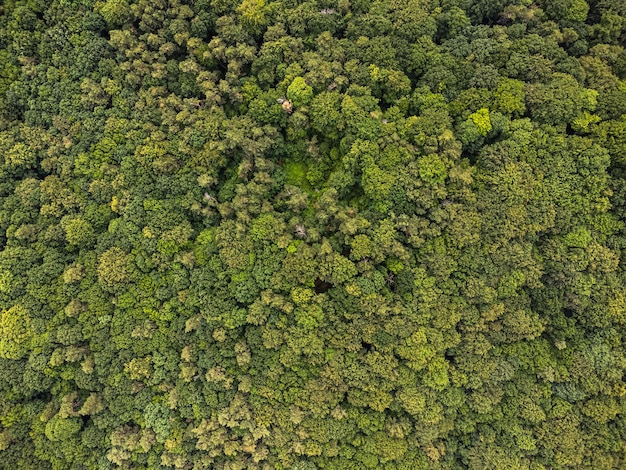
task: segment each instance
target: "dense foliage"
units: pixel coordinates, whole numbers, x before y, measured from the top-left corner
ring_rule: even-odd
[[[626,227],[626,2],[620,0],[3,0],[0,17],[0,467],[15,469],[466,469],[626,469]]]

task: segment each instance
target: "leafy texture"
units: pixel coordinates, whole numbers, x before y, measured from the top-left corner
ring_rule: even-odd
[[[28,470],[103,469],[483,470],[626,469],[626,280],[624,267],[626,191],[626,6],[618,0],[97,0],[6,0],[0,7],[0,467]]]

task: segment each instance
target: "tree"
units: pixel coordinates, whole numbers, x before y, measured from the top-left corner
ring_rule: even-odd
[[[553,2],[544,2],[542,6],[548,16],[555,21],[561,21],[584,22],[587,18],[589,11],[589,4],[584,0],[558,0]]]
[[[128,269],[129,257],[119,247],[113,247],[99,255],[99,262],[97,270],[100,283],[107,288],[111,288],[122,283],[128,279],[129,275]]]
[[[526,96],[526,104],[533,118],[541,122],[555,125],[572,122],[586,111],[594,111],[597,104],[597,98],[598,92],[594,90],[581,88],[572,76],[556,72],[548,85],[533,85],[527,87]]]
[[[304,106],[310,103],[313,97],[313,91],[312,87],[308,85],[302,77],[295,77],[287,89],[287,98],[293,105],[297,107]]]
[[[68,439],[79,431],[81,427],[80,420],[77,418],[62,418],[57,414],[46,423],[45,430],[45,434],[48,439],[54,442],[64,441]]]
[[[0,319],[0,358],[16,360],[23,358],[29,351],[35,338],[31,317],[25,307],[21,305],[15,305],[7,310],[3,310]]]
[[[97,2],[95,7],[105,20],[110,27],[117,27],[121,26],[131,18],[131,11],[130,6],[126,0],[108,0],[103,2]]]
[[[94,236],[94,231],[92,225],[87,221],[81,217],[74,218],[65,218],[62,224],[66,234],[66,240],[70,245],[79,246],[89,246],[89,244],[93,242]]]

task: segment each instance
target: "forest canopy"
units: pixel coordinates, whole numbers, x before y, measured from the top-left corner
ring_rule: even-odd
[[[0,6],[0,467],[24,470],[147,469],[286,470],[477,470],[622,469],[626,467],[626,6],[625,0],[5,0]]]

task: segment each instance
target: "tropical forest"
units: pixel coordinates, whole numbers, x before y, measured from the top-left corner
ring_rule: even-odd
[[[0,3],[0,469],[15,470],[626,470],[626,0],[5,0]]]

